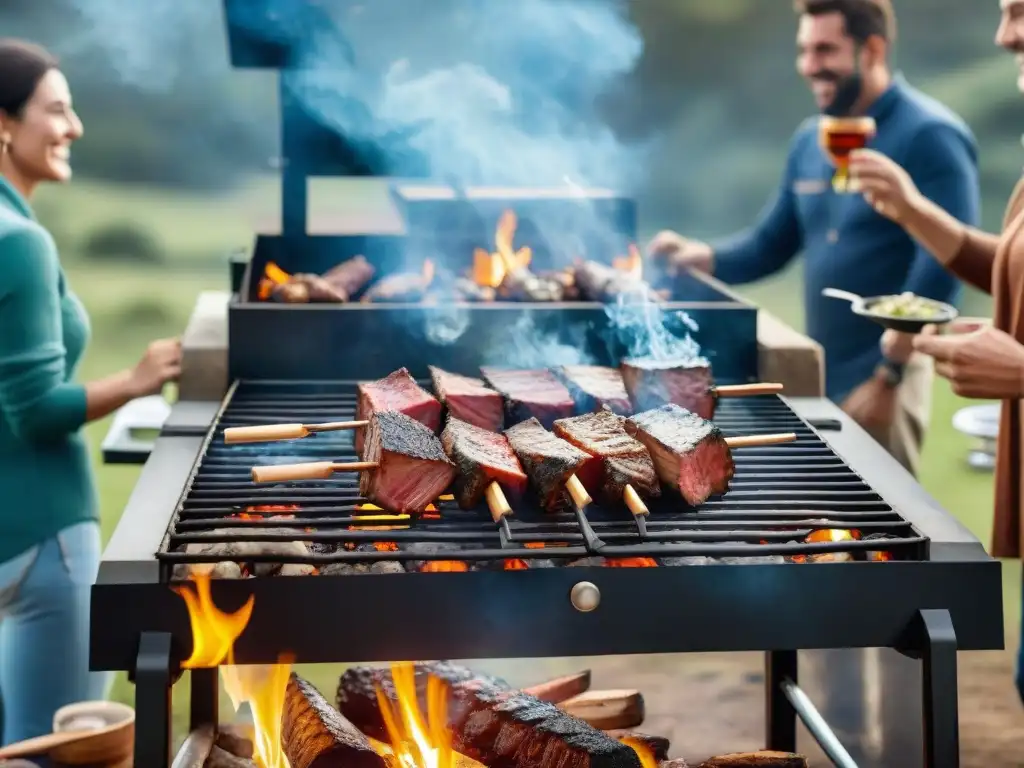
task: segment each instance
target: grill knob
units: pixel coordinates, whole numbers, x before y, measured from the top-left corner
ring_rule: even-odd
[[[590,612],[596,609],[600,602],[600,591],[596,585],[590,582],[579,582],[573,586],[570,596],[571,601],[574,608],[581,612]]]

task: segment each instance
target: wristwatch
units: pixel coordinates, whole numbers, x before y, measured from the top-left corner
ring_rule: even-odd
[[[902,383],[904,376],[905,365],[886,360],[879,365],[876,370],[876,374],[889,388],[896,388]]]

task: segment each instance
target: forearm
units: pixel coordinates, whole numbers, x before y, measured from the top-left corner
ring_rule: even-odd
[[[1000,238],[966,225],[932,201],[922,197],[915,205],[902,223],[907,232],[942,265],[962,279],[984,291],[991,293],[991,274]]]
[[[86,421],[89,422],[104,418],[139,396],[131,370],[122,371],[86,384]]]

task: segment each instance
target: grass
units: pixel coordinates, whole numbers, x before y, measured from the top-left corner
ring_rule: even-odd
[[[199,199],[141,189],[110,188],[87,184],[76,184],[50,193],[40,208],[43,221],[59,216],[59,228],[66,241],[77,242],[100,223],[131,221],[155,235],[174,259],[167,268],[97,265],[85,262],[73,252],[65,253],[69,281],[88,307],[94,322],[94,338],[82,367],[82,376],[89,380],[135,364],[150,339],[182,333],[199,290],[225,288],[227,280],[226,252],[249,244],[252,224],[241,213],[255,198],[265,203],[269,194],[264,184],[241,200]],[[970,471],[964,462],[970,440],[952,430],[952,414],[970,403],[954,396],[944,381],[935,382],[932,424],[925,448],[920,480],[926,489],[982,541],[988,542],[992,516],[992,475]],[[97,465],[104,537],[110,536],[140,473],[136,466],[103,466],[99,447],[111,420],[105,419],[86,427]],[[792,297],[801,293],[799,270],[794,270],[745,292],[762,306],[797,327],[803,326],[801,304]],[[1003,564],[1007,627],[1016,628],[1020,613],[1020,564],[1016,562]],[[302,670],[329,698],[334,694],[339,666],[321,665]],[[182,737],[189,682],[186,675],[174,690],[177,736]],[[130,703],[134,695],[132,686],[119,674],[112,696]],[[986,305],[973,295],[968,301],[970,313],[985,314]],[[224,716],[231,715],[230,702],[222,695]]]

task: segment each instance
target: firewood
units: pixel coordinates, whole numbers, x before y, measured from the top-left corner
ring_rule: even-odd
[[[585,670],[571,675],[555,678],[539,684],[522,689],[524,693],[531,695],[541,700],[556,704],[580,695],[589,690],[591,683],[591,670]]]
[[[643,723],[645,712],[643,696],[638,690],[623,690],[589,691],[557,704],[559,708],[599,729],[606,730],[627,729],[637,727]]]
[[[215,733],[212,725],[203,725],[189,733],[175,757],[172,768],[204,768],[214,745]],[[10,766],[15,764],[6,762],[3,766]]]
[[[625,739],[636,741],[644,745],[653,755],[657,761],[667,761],[667,756],[670,746],[670,740],[664,737],[651,735],[625,730],[610,730],[607,735],[620,740]]]
[[[700,765],[699,768],[809,768],[807,758],[800,754],[771,751],[760,751],[751,753],[734,753],[711,758]]]
[[[220,728],[215,742],[216,746],[241,758],[252,759],[254,754],[254,747],[252,739],[241,726],[226,725]]]
[[[257,768],[256,764],[251,760],[237,756],[219,747],[214,746],[205,764],[205,768]]]

